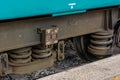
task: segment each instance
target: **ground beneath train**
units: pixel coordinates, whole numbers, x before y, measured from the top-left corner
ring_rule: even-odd
[[[87,62],[80,59],[76,51],[74,50],[70,50],[72,49],[68,48],[65,53],[65,60],[61,61],[58,61],[54,63],[56,64],[52,67],[45,69],[33,72],[34,73],[21,75],[10,74],[4,77],[1,77],[0,80],[34,80],[40,78],[46,77],[46,76],[61,72],[67,70],[80,66],[91,63],[92,62]],[[116,56],[119,52],[120,54],[120,50],[116,47],[114,47],[110,52],[114,53]]]

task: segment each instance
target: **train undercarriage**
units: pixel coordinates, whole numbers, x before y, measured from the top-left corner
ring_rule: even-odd
[[[91,10],[86,12],[86,13],[71,15],[55,17],[45,17],[41,18],[41,17],[25,19],[16,20],[10,21],[6,21],[0,22],[0,43],[1,41],[0,50],[1,54],[0,55],[0,74],[1,76],[12,73],[19,74],[23,74],[32,72],[37,70],[42,69],[53,66],[55,61],[58,60],[60,61],[64,59],[64,53],[65,49],[66,41],[71,40],[74,45],[75,49],[77,50],[79,54],[78,55],[84,60],[90,61],[94,61],[100,59],[113,55],[109,51],[114,45],[115,43],[119,48],[120,46],[120,23],[119,19],[120,11],[118,7],[113,7],[111,8],[102,9],[96,10]]]

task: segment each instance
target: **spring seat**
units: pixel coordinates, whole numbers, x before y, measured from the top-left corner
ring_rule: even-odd
[[[23,48],[11,51],[10,50],[9,58],[10,56],[9,60],[11,63],[18,64],[23,64],[31,62],[31,58],[32,60],[31,56],[32,52],[30,47],[26,48]]]

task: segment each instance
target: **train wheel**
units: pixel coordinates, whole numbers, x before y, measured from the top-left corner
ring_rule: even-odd
[[[79,36],[81,37],[77,37],[73,38],[73,42],[76,50],[77,50],[77,52],[81,59],[85,60],[86,61],[92,61],[97,60],[97,57],[91,54],[89,54],[87,49],[89,42],[88,38],[89,39],[88,37],[90,36]]]
[[[116,46],[120,48],[120,19],[116,24],[114,28],[114,39]]]
[[[112,41],[113,33],[109,32],[111,33],[107,32],[99,32],[89,35],[82,36],[74,38],[73,37],[73,42],[75,47],[77,51],[79,56],[80,56],[81,59],[88,61],[93,61],[104,58],[111,55],[111,54],[108,53],[108,52],[112,45]]]

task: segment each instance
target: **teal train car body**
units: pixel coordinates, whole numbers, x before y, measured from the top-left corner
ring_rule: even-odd
[[[120,5],[120,0],[0,0],[0,20],[14,19],[19,18],[30,17],[44,15],[49,15],[56,16],[70,14],[86,12],[87,10],[101,8],[105,7],[118,6]]]

